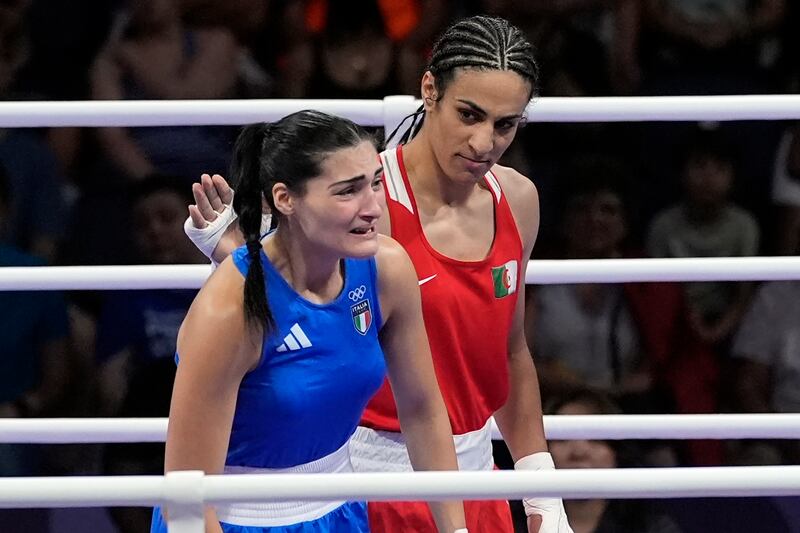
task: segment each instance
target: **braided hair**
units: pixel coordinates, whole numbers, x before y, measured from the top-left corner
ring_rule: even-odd
[[[503,18],[478,15],[458,21],[447,28],[434,44],[430,60],[426,70],[434,75],[439,100],[455,77],[456,69],[463,68],[486,70],[513,71],[523,77],[531,86],[529,98],[533,97],[538,84],[539,68],[535,60],[533,47],[521,30]],[[405,120],[412,117],[412,122],[399,140],[401,144],[407,142],[417,134],[424,122],[424,106],[421,106],[415,113],[406,117],[387,139],[393,138]]]
[[[340,149],[355,146],[365,141],[374,143],[373,137],[360,126],[347,119],[312,110],[304,110],[289,115],[274,123],[258,123],[244,126],[235,143],[230,171],[231,183],[236,190],[233,205],[238,215],[238,223],[245,240],[250,262],[244,288],[244,307],[246,319],[249,325],[263,328],[265,334],[274,330],[275,321],[267,299],[261,257],[261,233],[262,198],[266,200],[272,211],[272,225],[280,224],[281,213],[275,209],[272,190],[277,182],[283,183],[292,193],[303,194],[307,180],[320,176],[322,163],[330,153]]]

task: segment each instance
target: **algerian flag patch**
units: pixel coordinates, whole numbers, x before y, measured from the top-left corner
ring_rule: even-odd
[[[501,298],[507,296],[516,292],[518,279],[518,262],[512,259],[503,265],[491,268],[494,288],[494,294],[496,298]]]

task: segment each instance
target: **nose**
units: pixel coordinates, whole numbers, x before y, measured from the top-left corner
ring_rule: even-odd
[[[378,190],[376,191],[371,188],[367,188],[367,194],[359,214],[360,217],[370,222],[378,218],[382,215],[383,207],[382,209],[383,190]]]
[[[485,123],[480,123],[476,125],[469,140],[469,145],[473,152],[476,158],[485,159],[492,151],[494,144],[494,125],[489,121],[485,121]]]

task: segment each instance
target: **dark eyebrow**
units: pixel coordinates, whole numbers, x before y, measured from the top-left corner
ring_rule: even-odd
[[[354,184],[364,180],[366,180],[366,176],[362,174],[348,179],[338,181],[330,185],[329,184],[329,189],[340,186]]]
[[[474,111],[478,112],[483,115],[488,115],[488,113],[483,109],[475,103],[469,100],[463,99],[456,99],[457,101],[462,103],[470,107]],[[503,120],[518,119],[522,118],[522,114],[513,114],[507,116],[501,117],[497,120]]]
[[[351,185],[367,179],[366,175],[362,174],[348,179],[338,181],[330,185],[329,184],[329,189],[340,186]],[[374,177],[378,177],[383,171],[383,167],[381,166],[374,172]]]

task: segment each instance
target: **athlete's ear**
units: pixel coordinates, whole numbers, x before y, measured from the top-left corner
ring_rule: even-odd
[[[421,94],[425,111],[430,111],[438,99],[438,93],[436,87],[435,77],[430,71],[426,71],[421,80]]]
[[[282,215],[287,216],[293,214],[294,210],[293,197],[284,183],[280,182],[274,184],[272,189],[273,201],[275,207]]]

